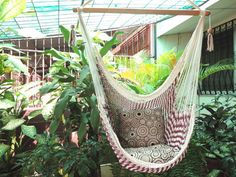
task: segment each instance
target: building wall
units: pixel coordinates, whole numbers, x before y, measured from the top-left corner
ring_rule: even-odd
[[[182,51],[183,51],[191,36],[192,32],[188,32],[175,34],[169,35],[164,35],[160,36],[158,35],[159,33],[158,29],[159,25],[157,23],[157,29],[156,33],[158,37],[157,36],[156,45],[157,58],[164,52],[168,51],[174,48],[175,48],[177,52]],[[236,18],[236,14],[234,14],[234,15],[226,17],[221,21],[211,25],[214,27],[220,25],[229,21]],[[235,27],[234,38],[235,44],[236,44],[236,29]],[[235,50],[235,55],[236,53],[236,45],[235,46],[234,44]],[[165,25],[168,26],[167,20]],[[215,16],[211,17],[213,19],[214,17]],[[172,23],[174,22],[169,21]],[[170,24],[169,24],[170,26],[172,25]]]
[[[172,49],[174,49],[178,52],[179,52],[183,51],[190,38],[192,33],[190,32],[186,33],[182,33],[170,35],[163,35],[157,38],[156,43],[157,58],[163,53]],[[206,104],[211,102],[211,100],[213,100],[215,96],[213,95],[200,95],[198,98],[198,105]],[[234,29],[234,51],[235,67],[236,65],[236,26]],[[232,16],[234,17],[229,17],[225,18],[225,20],[218,24],[213,24],[212,26],[214,27],[229,21],[235,18],[236,16]],[[236,72],[234,72],[234,77],[235,89],[236,87]],[[198,112],[198,114],[200,113],[204,113],[202,112]]]
[[[174,49],[177,51],[175,52],[179,52],[183,51],[190,38],[192,33],[179,33],[181,34],[168,35],[162,36],[157,38],[157,45],[156,43],[157,49],[157,58],[163,53],[168,51]]]

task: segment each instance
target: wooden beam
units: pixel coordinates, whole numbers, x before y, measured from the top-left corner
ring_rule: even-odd
[[[113,13],[130,14],[148,14],[165,15],[185,15],[196,16],[200,15],[201,11],[199,10],[179,10],[161,9],[141,9],[123,8],[73,8],[73,12],[79,12],[81,11],[85,13]],[[205,11],[205,15],[208,16],[210,15],[210,11]]]

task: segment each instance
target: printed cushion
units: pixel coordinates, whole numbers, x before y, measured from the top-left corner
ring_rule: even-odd
[[[157,163],[165,163],[169,161],[175,157],[179,151],[178,148],[176,148],[166,145],[160,144],[158,145],[147,147],[133,148],[129,148],[125,149],[130,155],[136,158],[146,162]]]
[[[119,139],[121,144],[124,148],[129,147],[146,147],[159,144],[165,144],[164,131],[164,122],[162,112],[160,108],[156,108],[154,109],[129,110],[120,112],[119,113],[119,118],[118,129]]]

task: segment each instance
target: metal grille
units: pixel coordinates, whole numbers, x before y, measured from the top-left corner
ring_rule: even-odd
[[[226,59],[228,59],[230,63],[234,64],[234,57],[235,59],[234,52],[234,29],[236,25],[236,19],[233,20],[228,22],[214,28],[214,46],[215,48],[213,52],[210,52],[206,51],[207,45],[207,33],[205,32],[203,43],[202,54],[202,64],[209,64],[211,65],[216,63],[221,60]],[[205,79],[199,84],[199,90],[200,94],[228,94],[234,92],[235,92],[234,83],[234,71],[230,70],[228,71],[222,71],[209,76]]]

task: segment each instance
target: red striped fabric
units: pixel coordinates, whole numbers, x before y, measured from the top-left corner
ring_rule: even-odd
[[[190,115],[176,112],[173,112],[168,119],[165,128],[165,137],[167,141],[167,144],[173,147],[177,147],[180,149],[182,144],[184,144],[185,140],[188,130],[190,118]]]

